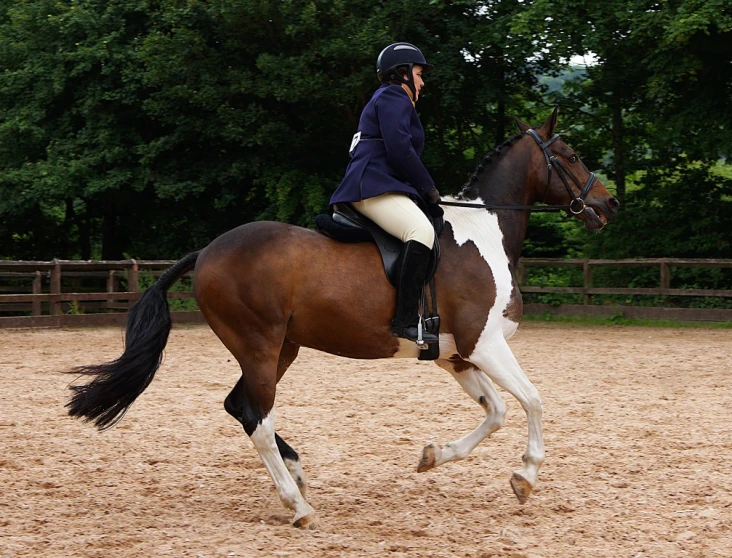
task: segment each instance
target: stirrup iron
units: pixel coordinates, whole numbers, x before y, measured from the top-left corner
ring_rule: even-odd
[[[417,326],[417,331],[418,333],[416,343],[417,347],[421,350],[424,350],[428,348],[428,344],[424,342],[423,337],[422,317],[420,314]]]

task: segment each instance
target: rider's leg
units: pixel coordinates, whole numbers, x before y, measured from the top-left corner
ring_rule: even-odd
[[[416,240],[406,242],[402,250],[397,277],[397,293],[395,313],[392,322],[392,331],[393,335],[413,341],[417,341],[419,337],[418,323],[420,318],[418,308],[424,286],[431,250]],[[438,336],[422,331],[422,340],[426,343],[438,343]]]
[[[434,228],[427,218],[411,199],[406,195],[389,193],[352,204],[358,211],[373,221],[388,233],[400,239],[405,243],[402,251],[398,273],[396,307],[392,324],[392,334],[413,341],[418,340],[418,307],[423,288],[431,251],[434,241]],[[422,332],[422,340],[427,343],[435,343],[439,339],[433,334]]]
[[[388,233],[406,243],[413,240],[421,243],[431,250],[434,243],[434,228],[426,216],[419,208],[406,194],[387,193],[358,202],[351,203],[359,212],[373,221]]]

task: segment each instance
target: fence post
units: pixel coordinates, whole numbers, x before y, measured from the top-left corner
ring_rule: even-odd
[[[50,273],[50,294],[61,294],[61,265],[56,258],[52,262],[54,265]],[[50,306],[50,314],[53,316],[57,316],[61,315],[61,305],[60,301],[51,301]]]
[[[106,284],[106,293],[115,293],[115,270],[109,270],[107,279]],[[109,308],[113,305],[114,301],[111,299],[106,300],[106,307]]]
[[[41,294],[42,290],[42,273],[36,269],[34,280],[33,278],[32,293],[33,295],[37,295]],[[40,316],[42,313],[42,308],[40,299],[34,298],[32,305],[32,316]]]
[[[583,286],[585,290],[591,288],[592,278],[592,270],[588,259],[583,260]],[[585,292],[583,296],[583,305],[592,305],[592,296],[586,292]]]
[[[667,261],[663,260],[660,265],[660,285],[662,289],[670,289],[670,269]]]
[[[139,265],[135,259],[130,259],[131,267],[128,272],[128,292],[137,293],[139,290],[139,285],[138,281],[139,275]]]
[[[127,291],[130,292],[135,293],[139,292],[139,267],[138,262],[134,259],[130,259],[131,266],[128,271],[128,286]],[[129,308],[134,303],[128,299],[127,303]]]
[[[516,273],[517,277],[516,277],[519,287],[520,287],[524,285],[525,273],[525,267],[523,262],[519,261],[516,271]]]

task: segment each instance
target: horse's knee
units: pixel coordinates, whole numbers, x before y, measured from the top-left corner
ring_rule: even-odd
[[[497,430],[501,428],[505,425],[507,410],[505,402],[500,397],[494,398],[488,398],[485,396],[481,396],[478,403],[482,406],[486,413],[486,415],[491,421],[492,426]]]
[[[494,410],[493,415],[494,422],[496,429],[500,429],[505,425],[507,410],[505,403],[501,400]]]
[[[538,417],[541,417],[543,410],[543,403],[539,394],[535,389],[527,398],[526,411]]]

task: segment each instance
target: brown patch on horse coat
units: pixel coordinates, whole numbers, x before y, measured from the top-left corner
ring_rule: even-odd
[[[459,353],[466,356],[472,353],[487,322],[488,315],[496,300],[496,286],[494,277],[489,265],[482,257],[476,245],[471,240],[457,247],[451,223],[447,222],[440,240],[442,252],[442,257],[435,279],[438,295],[438,312],[441,317],[441,333],[452,333]],[[441,287],[447,283],[451,284],[449,290]]]
[[[459,373],[464,372],[464,371],[475,367],[473,364],[463,359],[457,354],[454,354],[447,360],[452,364],[454,372]]]
[[[516,275],[516,264],[519,260],[524,239],[524,232],[526,229],[529,217],[529,214],[525,212],[517,212],[501,216],[498,221],[499,227],[503,235],[503,246],[506,254],[509,260],[509,268],[512,279],[512,290],[509,301],[503,312],[504,317],[518,324],[523,314],[523,302]]]
[[[522,295],[514,278],[514,283],[509,302],[505,309],[504,308],[503,316],[512,321],[518,323],[523,315],[523,306]]]
[[[228,232],[214,241],[199,257],[194,284],[199,305],[212,328],[241,363],[262,359],[277,362],[283,342],[354,358],[387,358],[397,353],[399,341],[391,335],[390,322],[394,312],[395,292],[386,277],[376,246],[370,243],[352,244],[339,243],[310,230],[275,222],[260,222],[248,224]]]

